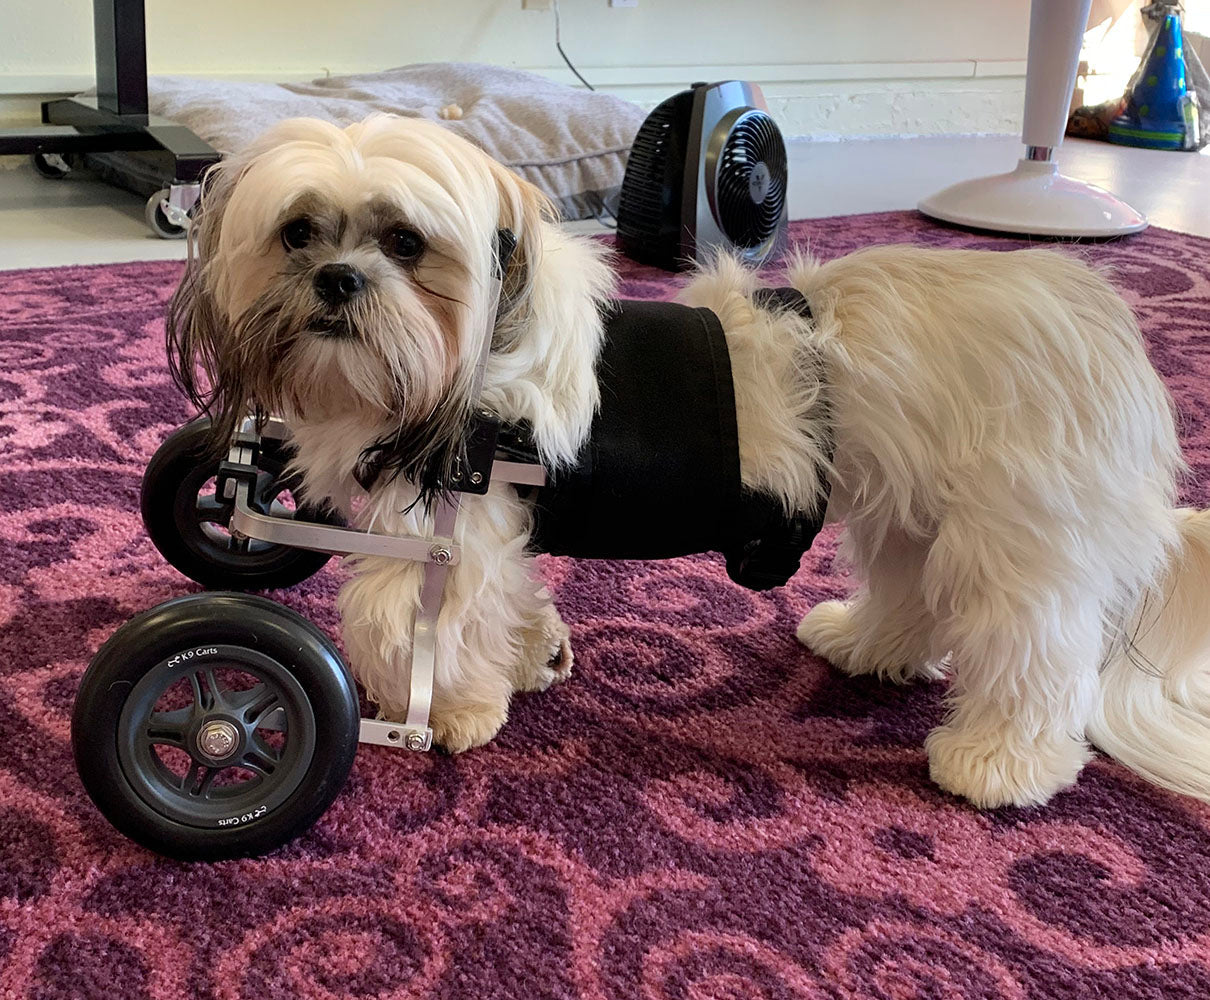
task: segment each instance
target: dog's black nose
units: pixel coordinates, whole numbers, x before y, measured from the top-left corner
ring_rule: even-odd
[[[366,282],[365,274],[348,264],[339,263],[324,265],[316,274],[314,280],[315,289],[322,300],[329,305],[336,306],[346,304],[364,289]]]

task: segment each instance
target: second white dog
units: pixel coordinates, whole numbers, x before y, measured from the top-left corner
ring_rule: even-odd
[[[798,637],[842,671],[900,681],[951,674],[951,710],[926,743],[934,780],[980,806],[1039,803],[1075,781],[1094,744],[1168,788],[1210,799],[1210,615],[1210,514],[1173,508],[1181,462],[1169,397],[1147,359],[1131,312],[1101,275],[1056,252],[984,253],[892,246],[868,250],[820,266],[800,259],[785,278],[809,300],[815,320],[751,304],[758,278],[725,258],[690,284],[682,299],[718,313],[732,358],[743,482],[781,497],[789,509],[818,509],[826,495],[820,469],[831,479],[828,517],[846,522],[847,553],[864,583],[851,601],[812,608]],[[184,387],[215,414],[219,434],[251,407],[280,412],[291,425],[307,487],[378,531],[420,533],[428,528],[411,473],[448,450],[464,426],[471,380],[489,314],[493,235],[502,226],[518,236],[481,401],[505,420],[530,422],[543,460],[553,468],[572,462],[587,435],[598,401],[596,365],[612,281],[600,243],[562,232],[542,195],[463,140],[426,121],[377,117],[344,130],[310,119],[285,123],[215,171],[200,218],[199,253],[174,300],[169,323],[174,366]],[[567,630],[532,575],[527,504],[509,486],[495,484],[487,497],[466,499],[460,530],[464,560],[450,572],[439,630],[433,725],[437,741],[456,751],[488,742],[505,722],[513,691],[545,687],[571,669]],[[419,569],[412,563],[361,557],[339,600],[353,670],[389,717],[404,712]],[[365,451],[384,439],[413,442],[392,476],[381,476],[361,502],[355,473]]]

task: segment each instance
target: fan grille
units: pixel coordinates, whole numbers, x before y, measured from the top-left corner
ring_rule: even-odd
[[[755,249],[775,236],[784,211],[786,194],[787,164],[785,145],[779,130],[769,114],[753,109],[737,121],[727,139],[718,162],[716,186],[720,228],[732,243],[744,249]]]
[[[664,183],[672,144],[672,133],[676,118],[675,101],[669,100],[660,105],[650,114],[637,134],[631,150],[622,188],[618,223],[624,225],[638,237],[654,237],[659,234],[665,199]]]
[[[686,139],[693,107],[694,92],[690,90],[673,96],[654,109],[638,131],[630,153],[621,188],[617,216],[618,241],[624,253],[638,260],[664,267],[674,266],[679,253]]]

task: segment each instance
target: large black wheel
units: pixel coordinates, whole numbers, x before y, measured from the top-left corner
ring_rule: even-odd
[[[72,715],[72,741],[77,770],[92,801],[120,832],[155,852],[182,860],[213,860],[256,855],[282,845],[311,827],[338,794],[353,763],[359,728],[358,700],[352,676],[331,641],[297,613],[263,598],[240,594],[196,594],[163,603],[124,624],[96,654],[82,680]]]
[[[157,450],[145,472],[142,483],[141,512],[149,536],[162,555],[178,570],[203,586],[216,589],[259,590],[290,587],[315,574],[332,556],[241,537],[227,531],[233,508],[231,503],[216,498],[213,481],[220,461],[211,452],[210,418],[199,417],[172,433]],[[265,440],[259,457],[259,474],[251,505],[261,513],[331,524],[344,523],[329,506],[304,503],[292,510],[288,502],[299,481],[284,474],[290,452],[278,443]]]

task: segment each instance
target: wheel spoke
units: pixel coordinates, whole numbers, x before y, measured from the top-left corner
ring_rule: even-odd
[[[190,798],[208,798],[215,777],[221,769],[209,767],[199,763],[194,762],[182,782],[182,789]]]
[[[237,714],[244,711],[251,705],[257,702],[269,691],[264,683],[260,682],[250,688],[239,690],[232,690],[227,692],[227,703],[229,708]]]
[[[146,728],[146,737],[150,743],[185,749],[186,731],[193,716],[193,709],[189,707],[168,712],[153,713],[148,720]]]
[[[213,702],[210,691],[203,688],[198,672],[189,673],[189,681],[191,685],[194,699],[194,710],[201,712],[207,711],[212,706]]]
[[[277,518],[294,519],[296,515],[296,510],[288,507],[280,501],[275,499],[269,506],[269,514]]]
[[[260,468],[256,480],[254,496],[260,503],[265,504],[279,493],[280,489],[277,485],[277,475]]]
[[[272,775],[280,759],[276,751],[254,734],[251,744],[239,764],[264,777],[268,777]]]
[[[195,507],[196,520],[200,523],[212,523],[226,526],[230,520],[232,505],[220,502],[214,495],[198,497]]]
[[[227,707],[227,702],[225,698],[226,691],[221,686],[217,680],[214,668],[208,667],[199,672],[205,677],[206,685],[209,689],[211,701],[209,707],[210,709]]]
[[[242,714],[243,721],[251,729],[261,729],[273,731],[285,731],[287,725],[285,706],[281,699],[280,691],[273,690],[263,682],[245,691],[228,694],[228,707],[237,714]]]
[[[269,717],[282,708],[279,693],[262,683],[229,699],[228,704],[235,712],[242,713],[243,721],[252,728],[268,728]]]

